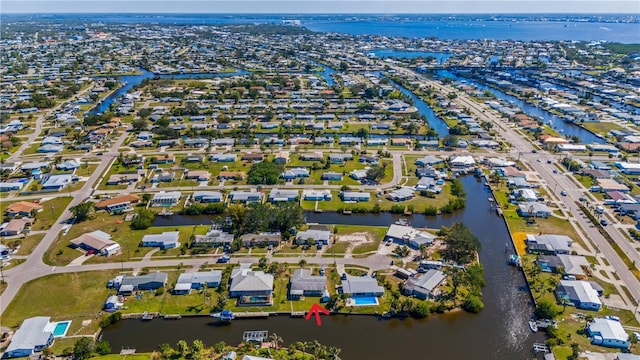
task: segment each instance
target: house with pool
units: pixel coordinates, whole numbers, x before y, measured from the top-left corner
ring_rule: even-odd
[[[229,292],[231,298],[238,298],[237,306],[271,306],[273,303],[273,294],[274,277],[272,274],[268,274],[261,271],[255,271],[250,268],[250,264],[241,264],[241,268],[234,268],[231,274]]]
[[[384,288],[378,284],[375,278],[368,276],[354,276],[346,274],[343,274],[341,278],[342,280],[342,284],[339,290],[344,294],[348,295],[347,305],[350,306],[379,305],[377,298],[384,295]]]
[[[50,322],[50,317],[43,316],[25,319],[18,330],[14,334],[8,347],[7,348],[3,357],[11,358],[20,357],[26,357],[42,351],[53,344],[55,338],[65,336],[70,325],[71,321]]]

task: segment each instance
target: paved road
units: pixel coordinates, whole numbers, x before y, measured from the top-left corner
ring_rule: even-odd
[[[121,146],[128,133],[125,130],[116,141],[110,151],[102,156],[101,162],[85,184],[80,190],[73,193],[74,197],[68,206],[62,213],[59,219],[55,222],[24,263],[14,268],[4,271],[4,278],[8,285],[0,297],[0,314],[3,313],[7,306],[16,295],[22,284],[51,272],[51,267],[43,263],[43,258],[45,251],[53,244],[64,225],[62,221],[72,218],[72,214],[69,209],[74,206],[84,201],[89,197],[93,191],[93,185],[105,170],[118,155],[117,149]]]

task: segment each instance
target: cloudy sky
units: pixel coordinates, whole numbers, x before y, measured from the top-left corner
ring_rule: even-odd
[[[376,0],[372,1],[356,0],[223,0],[109,0],[0,0],[0,13],[69,13],[73,12],[150,13],[323,13],[378,13],[382,14],[395,13],[569,13],[624,13],[640,15],[640,0],[557,0],[494,0],[490,1],[478,0]]]

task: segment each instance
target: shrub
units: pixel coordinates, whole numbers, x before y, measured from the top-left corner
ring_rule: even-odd
[[[478,296],[470,295],[464,300],[464,301],[461,306],[463,310],[464,310],[471,313],[478,313],[483,309],[484,305],[481,300]]]

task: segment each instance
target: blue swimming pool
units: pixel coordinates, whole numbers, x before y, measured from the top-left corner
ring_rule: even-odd
[[[71,321],[62,321],[64,322],[60,322],[56,323],[55,327],[52,332],[54,337],[60,337],[65,336],[68,329],[70,325]]]
[[[358,297],[352,297],[353,304],[357,306],[368,305],[378,305],[378,301],[376,297],[374,296],[360,296]]]

